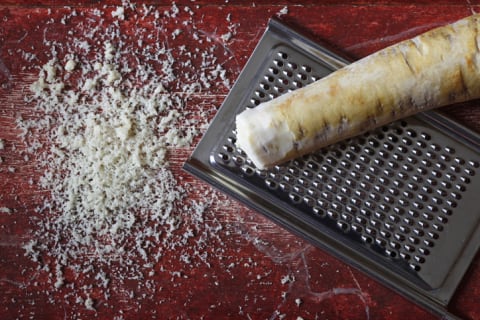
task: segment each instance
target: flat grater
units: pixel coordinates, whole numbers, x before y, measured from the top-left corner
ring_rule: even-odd
[[[184,166],[186,170],[263,214],[280,225],[363,271],[443,318],[456,319],[455,315],[448,311],[448,304],[478,250],[480,242],[480,207],[476,198],[480,189],[480,135],[466,128],[438,112],[430,111],[389,124],[376,130],[322,149],[317,152],[291,161],[268,170],[258,170],[241,149],[236,147],[235,116],[247,108],[252,108],[283,93],[302,87],[350,63],[344,59],[273,18],[253,53],[205,134]]]

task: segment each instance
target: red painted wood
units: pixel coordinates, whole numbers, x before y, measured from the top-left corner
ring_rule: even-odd
[[[206,226],[221,227],[200,249],[208,257],[203,261],[197,257],[188,264],[179,261],[179,253],[192,251],[195,246],[186,246],[178,250],[167,250],[155,268],[156,272],[140,280],[124,280],[115,270],[115,264],[109,271],[111,282],[108,288],[88,287],[95,281],[81,274],[66,270],[66,285],[55,290],[51,271],[39,269],[39,264],[24,256],[23,245],[29,241],[36,226],[35,211],[48,193],[28,182],[30,178],[37,178],[43,173],[32,159],[26,161],[21,153],[23,147],[14,122],[19,113],[29,116],[32,107],[23,100],[25,88],[38,74],[20,55],[21,50],[37,55],[34,64],[40,66],[49,60],[44,38],[64,43],[73,26],[83,21],[96,8],[106,12],[105,19],[114,21],[109,13],[116,8],[91,1],[83,5],[75,1],[37,1],[18,4],[13,1],[3,1],[0,10],[0,136],[5,142],[5,149],[0,151],[0,207],[12,208],[13,214],[0,214],[0,319],[26,318],[45,319],[75,318],[126,319],[148,318],[171,319],[206,318],[275,319],[332,319],[432,319],[436,317],[379,283],[277,226],[244,206],[221,195],[204,217]],[[217,44],[218,63],[223,64],[232,82],[236,79],[262,34],[269,18],[288,5],[288,12],[282,19],[320,41],[353,58],[360,58],[381,48],[429,29],[461,18],[480,8],[464,1],[422,1],[415,4],[404,4],[400,1],[328,1],[320,5],[313,1],[182,1],[176,2],[182,11],[187,6],[193,10],[192,26],[169,44],[174,48],[184,44],[191,50],[200,44],[192,39],[193,31],[200,31],[212,39],[200,45],[203,50]],[[477,256],[452,302],[451,309],[457,314],[467,319],[479,319],[480,261]],[[174,173],[189,189],[189,200],[198,199],[211,188],[180,170],[193,148],[172,149],[171,162]],[[206,118],[211,119],[228,92],[228,88],[218,85],[194,95],[186,107],[190,109],[201,108],[208,111]],[[480,131],[480,110],[475,102],[445,108],[446,112],[475,131]],[[140,28],[153,28],[131,11],[127,11],[126,20],[120,22],[123,31],[134,43]],[[165,33],[169,34],[190,16],[181,11],[177,19],[164,19]],[[94,299],[95,312],[76,302],[78,296],[85,297],[86,291]],[[170,1],[153,2],[161,12],[171,9]],[[235,25],[235,33],[229,41],[222,40],[221,35],[227,33],[231,25]],[[62,23],[61,18],[73,10],[79,14]],[[54,268],[54,261],[44,261],[45,265]],[[9,166],[16,169],[14,173],[8,171]],[[180,231],[184,232],[189,225],[184,225]],[[194,68],[200,70],[200,60]],[[114,0],[107,4],[120,4]],[[65,4],[76,8],[64,8]]]

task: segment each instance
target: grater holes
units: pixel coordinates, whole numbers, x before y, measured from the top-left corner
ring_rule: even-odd
[[[479,166],[478,162],[459,157],[460,151],[444,145],[442,141],[437,141],[424,130],[410,127],[406,121],[386,125],[371,133],[347,140],[341,144],[332,146],[287,165],[276,166],[269,171],[258,171],[241,150],[235,148],[235,142],[229,140],[229,145],[220,144],[214,154],[222,165],[223,161],[216,153],[223,153],[230,168],[237,166],[243,176],[258,175],[265,183],[264,187],[276,195],[280,195],[288,202],[310,212],[317,219],[328,218],[328,226],[335,228],[339,232],[353,232],[367,245],[376,244],[375,251],[382,250],[386,258],[401,259],[419,269],[423,262],[415,257],[422,257],[426,262],[430,247],[440,238],[450,217],[461,200]],[[253,107],[273,97],[302,86],[315,79],[312,68],[305,64],[295,64],[286,52],[278,52],[275,56],[252,95],[248,107]]]
[[[433,151],[437,152],[443,149],[438,145],[439,144],[433,143],[429,145],[431,146],[430,147]]]
[[[305,194],[304,193],[304,191],[303,187],[297,184],[295,184],[294,186],[293,184],[292,190],[298,194],[301,195]]]
[[[280,51],[278,53],[277,51],[277,56],[284,60],[286,60],[288,58],[288,54],[284,52]]]
[[[417,132],[414,130],[410,128],[406,130],[405,131],[406,135],[411,138],[416,138],[417,136]]]
[[[387,248],[385,251],[387,255],[391,257],[392,258],[396,258],[397,256],[397,251],[395,249],[393,250]]]
[[[349,222],[349,223],[353,221],[353,216],[350,214],[346,212],[342,212],[340,216],[345,222]],[[336,208],[341,211],[343,210],[343,206],[341,205],[340,205]]]
[[[266,97],[266,93],[265,92],[260,90],[256,90],[255,93],[256,96],[261,100],[262,100]]]
[[[237,166],[241,166],[245,161],[244,157],[240,156],[241,155],[234,154],[231,158],[233,161]]]
[[[423,242],[424,245],[430,248],[434,247],[434,242],[432,240],[428,239],[424,239]]]
[[[349,231],[350,231],[350,224],[341,220],[337,221],[337,227],[338,227],[343,231],[346,233]]]
[[[296,76],[299,80],[304,81],[305,81],[309,78],[308,77],[306,74],[302,73],[298,73],[297,75],[296,73]]]
[[[420,135],[421,138],[427,141],[430,141],[431,139],[431,137],[428,133],[422,132]]]
[[[278,187],[278,183],[274,180],[269,178],[265,180],[265,183],[268,188],[272,190],[276,190]]]
[[[245,165],[241,167],[241,171],[246,175],[249,176],[253,176],[255,172],[255,170],[251,167],[247,165]]]
[[[410,261],[410,255],[407,253],[403,251],[402,251],[399,253],[401,258],[408,261],[409,259]]]
[[[260,87],[265,91],[269,91],[270,89],[270,85],[266,83],[262,83],[264,82],[260,83]]]
[[[281,69],[284,65],[284,62],[282,60],[276,59],[272,62],[276,65],[275,66]]]
[[[411,139],[406,137],[403,137],[402,139],[402,143],[408,146],[412,145],[413,143]]]
[[[231,158],[229,154],[225,152],[219,152],[218,151],[217,156],[222,162],[226,164],[230,162]]]
[[[312,72],[312,68],[310,66],[306,65],[302,65],[302,68],[301,69],[306,72],[308,73]]]
[[[358,233],[362,233],[363,229],[363,227],[361,225],[354,223],[351,226],[351,230],[353,230],[353,231]]]
[[[327,217],[328,217],[334,220],[337,220],[339,215],[336,211],[329,209],[326,211]]]
[[[414,257],[414,258],[416,262],[421,264],[425,263],[425,258],[423,256],[417,255],[415,256]]]
[[[284,192],[289,192],[291,190],[291,186],[287,183],[283,181],[279,183],[279,188]]]
[[[374,241],[372,237],[364,234],[362,234],[361,239],[364,242],[368,244],[372,244]]]
[[[320,208],[327,209],[329,205],[328,202],[321,198],[318,198],[317,200],[317,204]]]
[[[270,75],[266,75],[265,74],[264,79],[267,83],[273,84],[275,81],[275,76]],[[273,75],[277,75],[279,72],[280,71],[276,68],[272,67],[271,69],[270,67],[271,72]]]
[[[382,237],[379,237],[375,238],[375,244],[376,244],[382,248],[384,249],[387,245],[387,241],[383,238]]]
[[[287,67],[293,70],[295,70],[299,67],[298,66],[296,63],[292,62],[288,62],[287,65]]]
[[[393,241],[389,241],[389,247],[390,247],[395,250],[397,250],[401,248],[401,246],[399,242],[395,241],[391,240]],[[391,255],[392,254],[387,251],[387,254]],[[396,254],[393,255],[396,256]]]
[[[409,264],[409,265],[413,271],[418,272],[422,269],[421,268],[418,264],[412,263]]]
[[[469,184],[470,182],[471,181],[469,177],[466,177],[462,176],[461,175],[460,180],[466,184]]]
[[[421,156],[423,153],[420,149],[416,148],[412,148],[411,153],[416,156]]]
[[[465,168],[464,170],[465,174],[467,174],[469,176],[474,176],[475,174],[475,170],[469,168]]]
[[[430,255],[430,251],[429,249],[424,247],[420,247],[418,250],[422,255],[426,256]]]
[[[228,144],[224,144],[222,147],[226,153],[232,153],[234,151],[234,147],[232,145]]]
[[[290,84],[290,80],[286,79],[288,78],[283,77],[279,77],[277,80],[277,81],[280,85],[287,86]]]
[[[387,134],[387,140],[395,144],[396,143],[398,142],[398,136],[391,133]]]
[[[290,199],[293,203],[298,204],[302,202],[302,198],[299,194],[295,193],[293,193],[293,192],[289,194],[289,197]]]

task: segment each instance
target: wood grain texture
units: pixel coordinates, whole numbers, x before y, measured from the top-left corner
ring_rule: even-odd
[[[43,172],[33,158],[25,159],[24,146],[15,122],[18,117],[35,117],[32,106],[24,100],[28,86],[37,76],[39,67],[48,61],[50,48],[45,43],[46,39],[64,44],[69,34],[96,9],[106,12],[104,27],[114,20],[110,14],[120,2],[35,1],[27,2],[3,1],[0,7],[0,135],[6,144],[0,152],[0,207],[11,208],[12,214],[0,213],[0,319],[61,319],[65,318],[134,319],[154,318],[163,319],[283,319],[373,319],[432,319],[436,317],[367,276],[279,227],[251,210],[219,193],[182,171],[181,167],[196,145],[170,150],[171,169],[185,187],[189,201],[208,196],[213,200],[204,216],[205,227],[202,232],[209,237],[192,239],[192,243],[177,250],[167,250],[155,267],[156,273],[137,279],[117,272],[114,263],[108,272],[111,276],[108,288],[92,286],[93,280],[84,274],[66,270],[65,286],[55,289],[52,274],[56,261],[35,262],[26,256],[23,248],[43,217],[35,211],[50,194],[29,180],[37,181]],[[153,33],[163,32],[177,58],[181,60],[178,46],[184,45],[191,51],[198,46],[204,51],[215,45],[217,61],[227,70],[227,77],[233,83],[262,35],[269,19],[287,5],[288,12],[280,18],[315,39],[354,59],[362,57],[379,49],[426,30],[461,18],[480,8],[467,1],[421,1],[414,4],[405,4],[400,1],[328,1],[318,4],[314,1],[183,1],[176,2],[182,13],[174,20],[160,16],[164,29],[154,29],[131,11],[127,11],[125,20],[119,23],[122,31],[133,43],[141,28]],[[452,302],[451,309],[457,314],[467,319],[480,319],[478,300],[480,296],[480,261],[477,256]],[[219,84],[208,89],[203,89],[188,100],[187,110],[204,110],[202,122],[211,120],[228,92],[228,87]],[[445,108],[445,112],[474,130],[480,133],[480,112],[478,101]],[[187,19],[191,19],[191,25],[174,42],[170,34]],[[171,3],[166,1],[145,2],[161,12],[171,9]],[[77,300],[88,295],[93,299],[95,310],[89,310]],[[180,253],[192,253],[192,261],[188,264],[179,260]],[[222,38],[232,25],[236,31],[229,40]],[[196,32],[206,40],[201,44],[192,38]],[[195,61],[194,70],[201,71],[201,61]],[[187,5],[195,14],[190,17],[184,10]],[[196,248],[201,251],[202,257],[191,252]],[[31,62],[25,53],[36,55]],[[200,239],[205,242],[195,246],[193,242]]]

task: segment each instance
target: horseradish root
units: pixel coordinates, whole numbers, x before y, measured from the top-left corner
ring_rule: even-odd
[[[465,101],[480,98],[480,39],[478,31],[480,27],[480,15],[474,15],[448,25],[431,30],[418,36],[383,49],[335,72],[309,85],[264,103],[255,108],[245,110],[236,117],[237,145],[242,149],[258,168],[263,169],[309,153],[331,144],[360,134],[393,121],[430,109]]]

